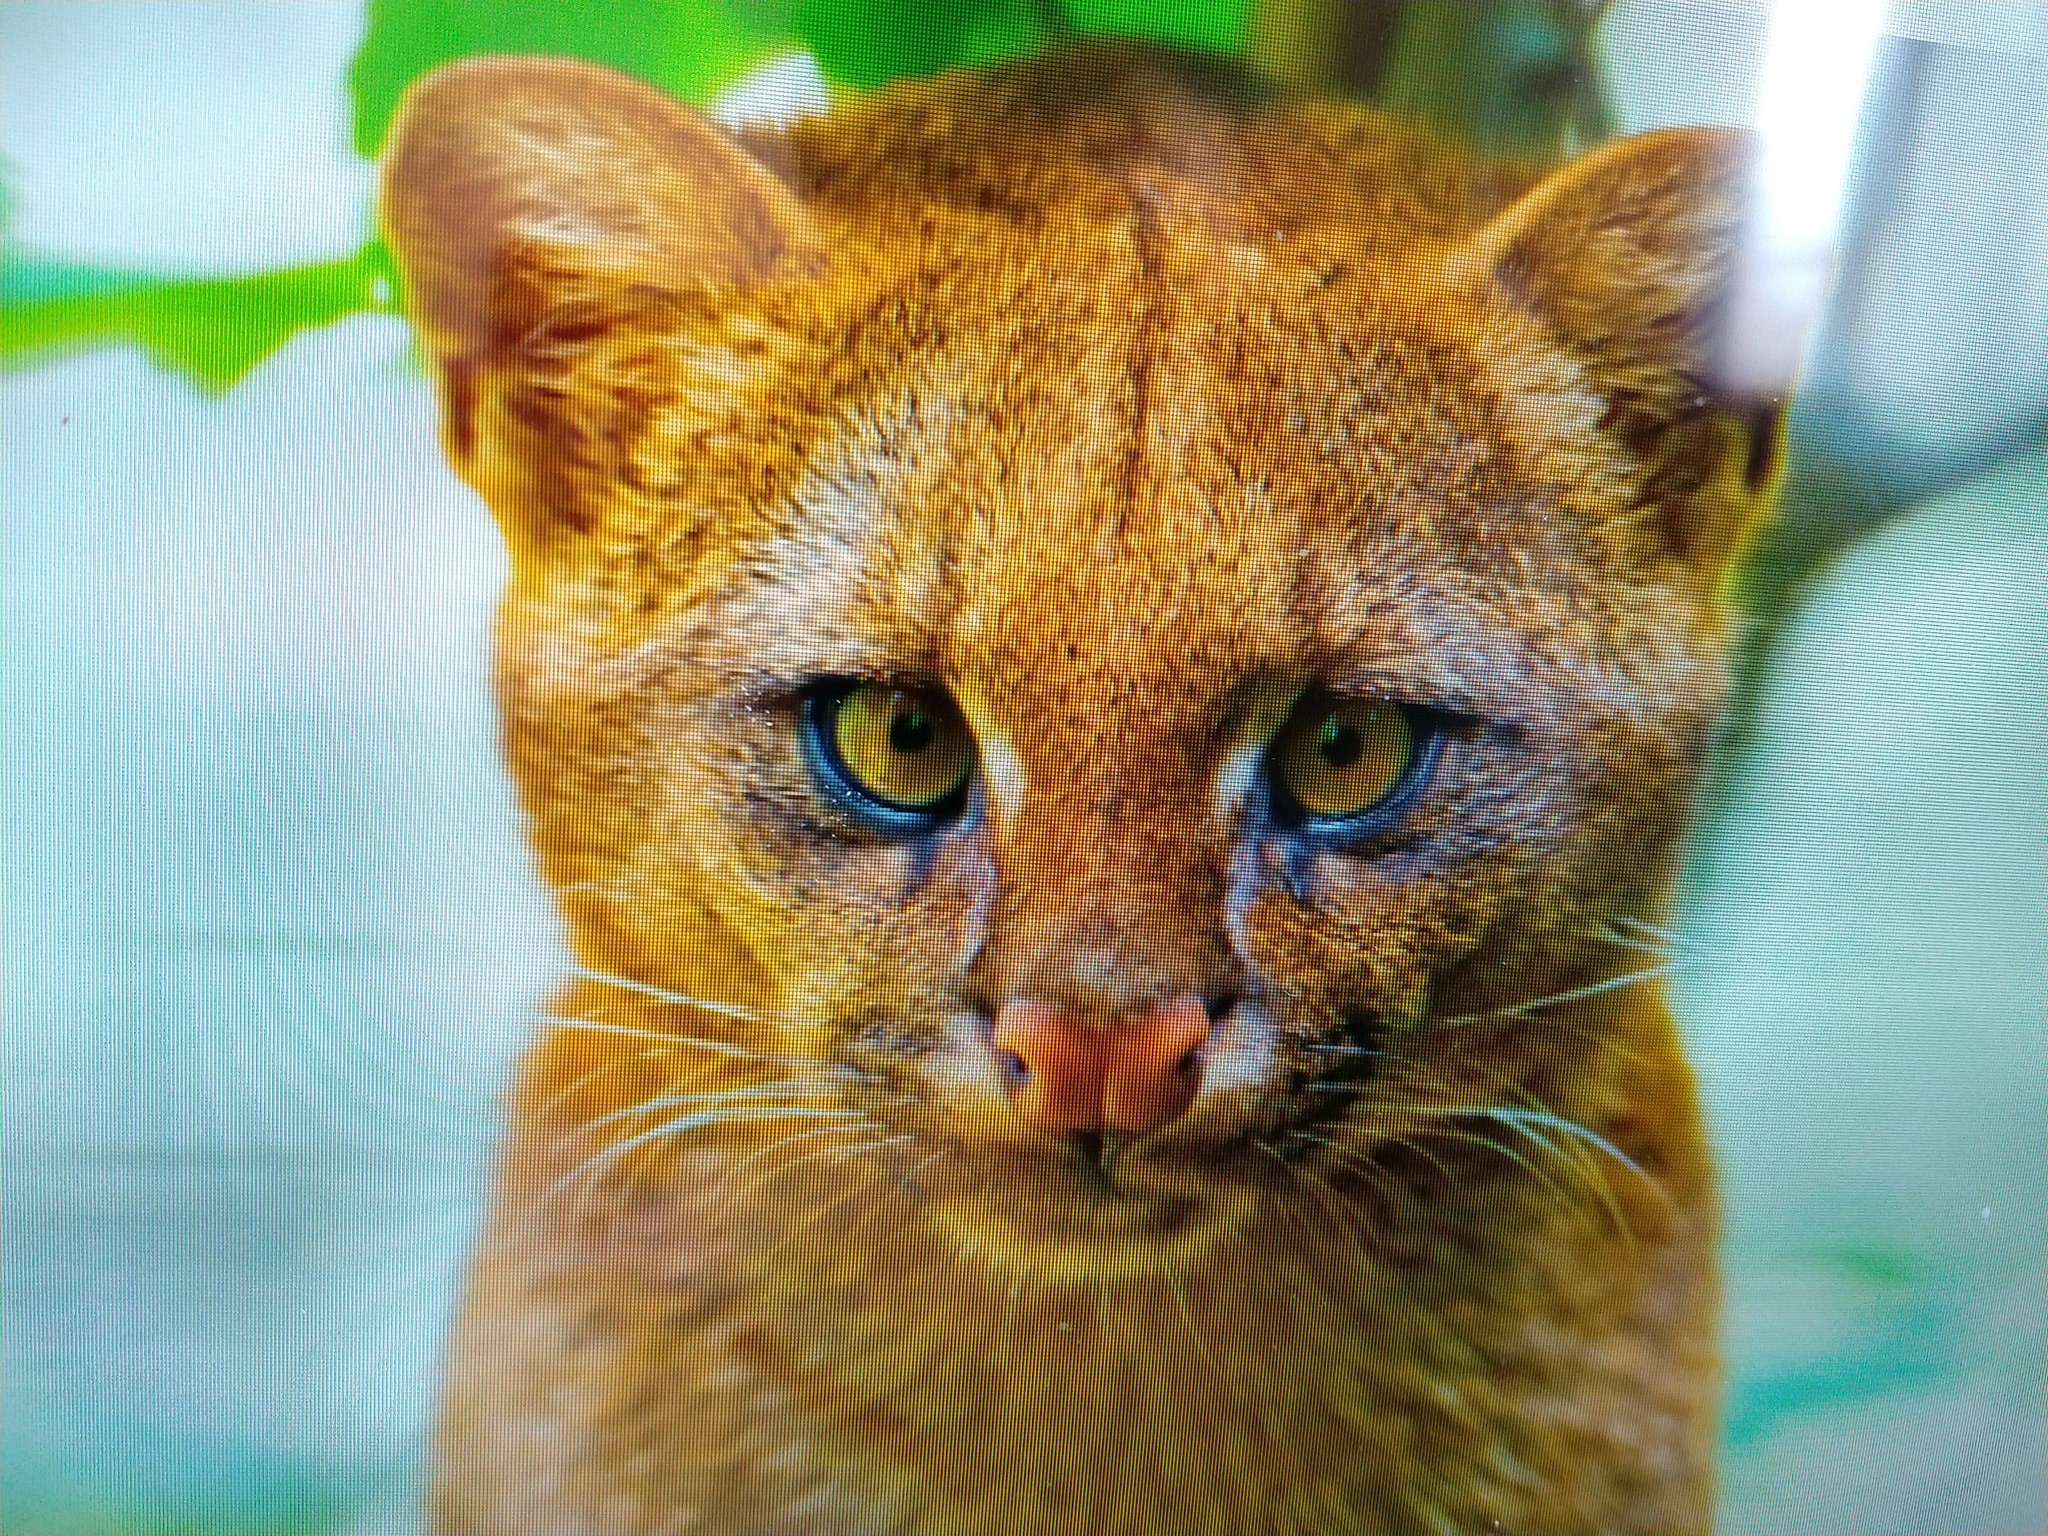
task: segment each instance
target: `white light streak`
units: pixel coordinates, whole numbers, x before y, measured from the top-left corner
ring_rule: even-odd
[[[1759,398],[1787,391],[1825,298],[1864,94],[1878,37],[1884,32],[1885,6],[1867,0],[1780,0],[1772,7],[1756,117],[1761,146],[1752,222],[1735,281],[1722,354],[1722,384],[1740,395]]]

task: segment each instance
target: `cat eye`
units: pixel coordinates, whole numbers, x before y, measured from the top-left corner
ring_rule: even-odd
[[[1269,773],[1282,819],[1295,822],[1363,822],[1395,808],[1420,786],[1433,762],[1438,735],[1420,710],[1384,700],[1348,700],[1313,693],[1296,708],[1275,739],[1269,755]]]
[[[892,821],[891,830],[910,830],[956,813],[963,803],[976,758],[972,737],[954,704],[941,691],[868,682],[839,682],[814,690],[806,699],[806,720],[814,768],[831,788],[853,797],[861,809],[914,820],[907,826]]]

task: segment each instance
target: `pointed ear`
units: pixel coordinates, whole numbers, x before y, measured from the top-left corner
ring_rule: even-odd
[[[1456,258],[1454,272],[1490,287],[1492,298],[1540,322],[1606,400],[1606,423],[1644,463],[1647,498],[1656,504],[1671,552],[1714,581],[1766,507],[1778,476],[1783,395],[1791,380],[1764,394],[1724,387],[1723,326],[1746,224],[1754,140],[1735,130],[1687,129],[1650,133],[1606,145],[1546,177],[1478,233]]]
[[[575,519],[574,491],[541,461],[572,467],[607,402],[581,397],[562,380],[577,350],[669,299],[761,279],[810,248],[809,222],[789,189],[721,129],[648,85],[606,69],[565,59],[505,57],[469,60],[437,70],[412,86],[396,118],[382,170],[381,214],[415,321],[442,382],[445,439],[451,459],[491,500],[517,546],[552,519]]]

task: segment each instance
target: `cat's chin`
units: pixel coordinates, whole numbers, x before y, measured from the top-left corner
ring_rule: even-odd
[[[1250,1224],[1258,1209],[1255,1190],[1150,1177],[1101,1182],[1057,1174],[940,1196],[927,1207],[927,1215],[959,1254],[1045,1281],[1086,1283],[1172,1275],[1198,1266]]]

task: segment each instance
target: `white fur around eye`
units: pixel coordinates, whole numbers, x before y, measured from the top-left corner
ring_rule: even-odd
[[[1241,808],[1262,766],[1267,748],[1263,740],[1243,742],[1226,757],[1215,778],[1213,804],[1215,817],[1221,826],[1228,828],[1235,824]]]
[[[1212,809],[1218,828],[1228,834],[1236,829],[1249,794],[1263,770],[1270,746],[1303,693],[1300,685],[1281,681],[1270,681],[1259,686],[1245,702],[1245,706],[1231,732],[1229,748],[1222,758],[1213,781]]]
[[[1013,821],[1021,815],[1028,783],[1026,769],[1014,746],[1002,732],[970,720],[979,750],[983,780],[991,803],[1008,820]]]

